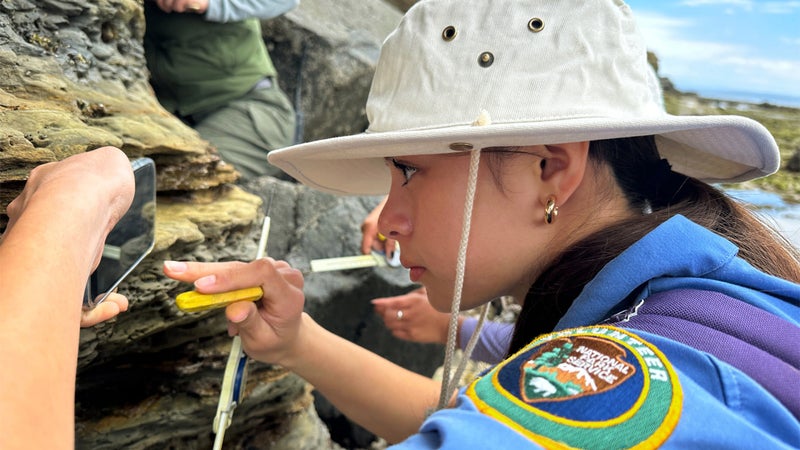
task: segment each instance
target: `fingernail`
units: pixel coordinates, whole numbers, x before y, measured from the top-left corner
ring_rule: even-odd
[[[239,311],[235,314],[231,314],[228,316],[228,320],[232,323],[234,324],[238,324],[244,321],[247,317],[247,311]]]
[[[214,275],[210,275],[197,279],[194,283],[195,287],[202,288],[210,287],[214,285],[216,282],[216,276]]]
[[[181,273],[187,271],[187,265],[185,262],[173,261],[164,261],[164,266],[171,271],[175,273]]]

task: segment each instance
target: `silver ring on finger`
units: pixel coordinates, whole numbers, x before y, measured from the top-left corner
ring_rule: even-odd
[[[404,314],[403,310],[399,310],[396,312],[396,316],[398,320],[402,320],[404,316]]]

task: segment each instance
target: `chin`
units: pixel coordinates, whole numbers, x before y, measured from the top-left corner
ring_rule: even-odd
[[[433,308],[440,312],[446,313],[450,313],[452,309],[453,295],[452,289],[445,289],[439,290],[426,286],[429,302]],[[484,301],[478,301],[462,292],[462,298],[460,304],[460,311],[468,310],[482,305],[488,302]]]
[[[425,285],[428,297],[428,301],[435,310],[445,313],[450,313],[452,308],[452,302],[453,298],[451,289],[447,289],[445,290]]]

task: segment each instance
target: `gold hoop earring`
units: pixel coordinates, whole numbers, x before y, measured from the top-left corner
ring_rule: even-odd
[[[557,215],[558,213],[558,208],[556,205],[554,196],[550,196],[547,200],[545,208],[544,218],[546,224],[551,224]]]

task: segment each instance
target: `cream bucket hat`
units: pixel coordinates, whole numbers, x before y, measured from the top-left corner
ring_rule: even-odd
[[[370,126],[365,133],[305,143],[271,152],[268,160],[304,184],[335,194],[375,195],[388,193],[390,174],[382,159],[387,156],[437,154],[496,146],[551,144],[655,134],[660,155],[668,160],[675,171],[709,182],[738,182],[767,175],[779,169],[780,155],[773,137],[760,123],[740,116],[674,116],[663,111],[656,77],[647,62],[646,49],[628,6],[618,0],[423,0],[412,7],[383,45],[366,107]]]

